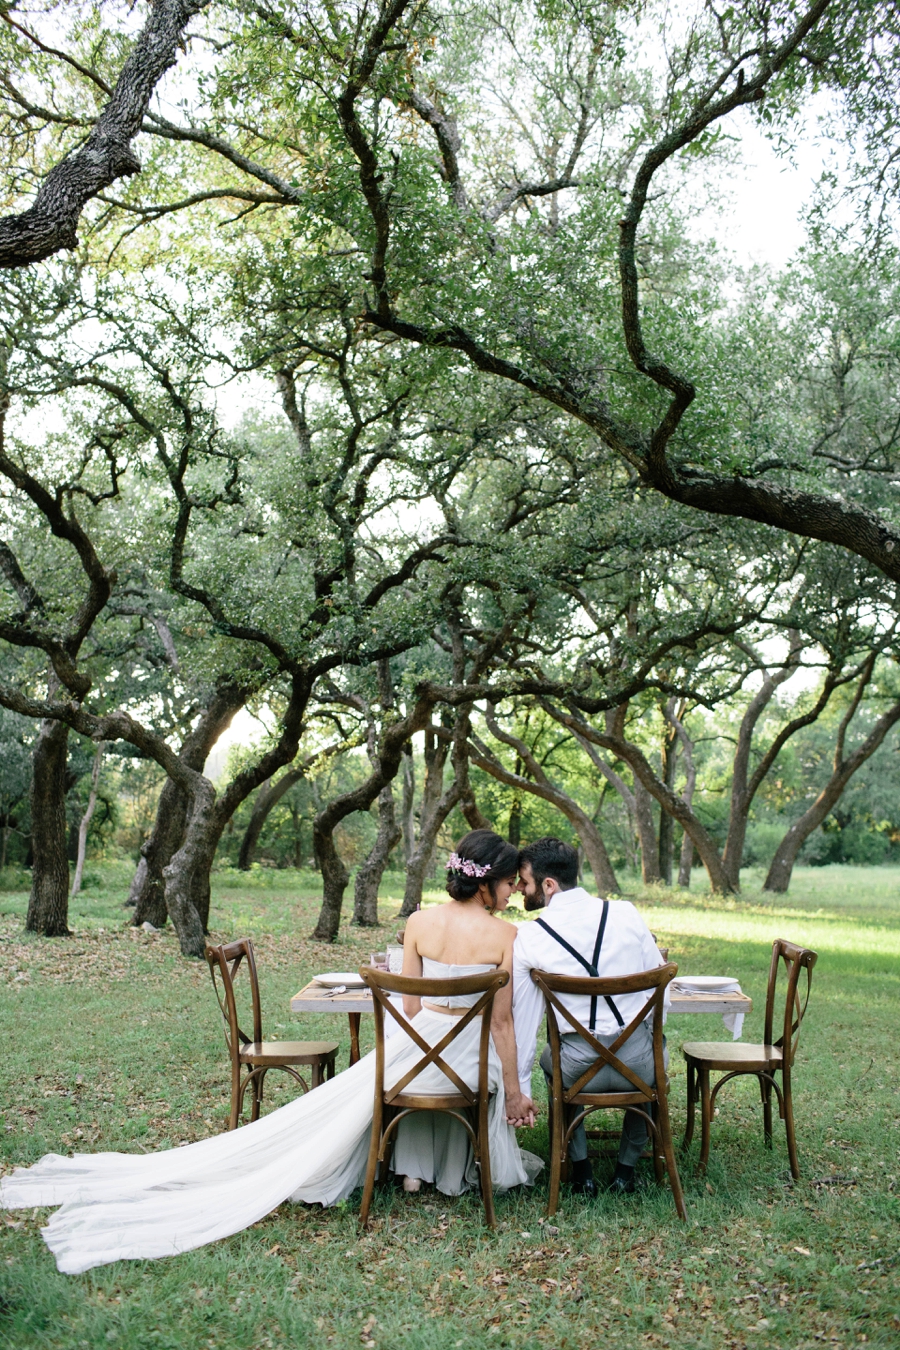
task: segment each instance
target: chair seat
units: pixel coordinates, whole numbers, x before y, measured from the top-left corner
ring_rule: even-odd
[[[681,1047],[685,1058],[722,1070],[751,1071],[757,1069],[780,1068],[783,1056],[780,1048],[761,1044],[747,1044],[723,1042],[687,1042]]]
[[[566,1104],[574,1106],[594,1106],[598,1108],[610,1108],[632,1106],[645,1106],[651,1104],[655,1101],[655,1093],[651,1096],[637,1091],[629,1092],[598,1093],[582,1092],[570,1097],[567,1093],[565,1098]]]
[[[327,1061],[335,1056],[339,1047],[337,1043],[316,1041],[292,1041],[282,1042],[247,1043],[241,1047],[240,1058],[242,1063],[260,1065],[271,1063],[304,1064],[310,1065]]]
[[[460,1094],[446,1094],[427,1096],[423,1095],[402,1093],[388,1100],[386,1096],[386,1103],[395,1108],[431,1111],[471,1109],[473,1104]]]

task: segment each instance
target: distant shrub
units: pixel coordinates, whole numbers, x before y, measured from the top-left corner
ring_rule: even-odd
[[[31,890],[31,872],[20,866],[8,866],[0,871],[0,891],[6,892],[25,891]]]
[[[751,823],[748,828],[745,846],[743,865],[765,867],[770,863],[777,847],[784,835],[788,825],[781,821],[759,821]]]

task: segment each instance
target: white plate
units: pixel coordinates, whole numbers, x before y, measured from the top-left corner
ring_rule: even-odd
[[[739,988],[739,982],[732,977],[707,976],[700,975],[692,976],[676,977],[673,982],[673,986],[697,991],[733,991]]]
[[[312,979],[314,983],[330,989],[342,985],[349,987],[363,987],[364,982],[357,971],[351,972],[334,972],[319,974]]]

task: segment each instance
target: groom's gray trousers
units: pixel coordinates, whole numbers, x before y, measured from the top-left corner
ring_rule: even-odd
[[[651,1030],[643,1022],[615,1055],[647,1083],[654,1084],[655,1078]],[[561,1072],[564,1086],[570,1087],[596,1059],[596,1055],[582,1037],[574,1033],[560,1035]],[[647,1126],[642,1116],[628,1110],[624,1115],[618,1158],[619,1164],[633,1167],[646,1147]],[[634,1086],[610,1065],[605,1065],[581,1090],[594,1093],[634,1091]],[[587,1159],[588,1152],[584,1122],[574,1131],[568,1147],[569,1158],[573,1161]],[[550,1045],[543,1049],[540,1063],[550,1085],[552,1069]],[[596,1035],[596,1039],[608,1049],[619,1038],[617,1033]],[[668,1052],[664,1059],[668,1065]]]

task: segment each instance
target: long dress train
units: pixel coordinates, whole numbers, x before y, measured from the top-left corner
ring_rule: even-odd
[[[374,1052],[324,1084],[253,1123],[194,1144],[146,1155],[117,1153],[81,1154],[70,1158],[50,1153],[29,1169],[19,1168],[0,1183],[0,1207],[61,1206],[41,1231],[62,1272],[75,1274],[120,1259],[156,1258],[184,1252],[238,1232],[262,1218],[285,1200],[334,1206],[363,1182],[373,1113]],[[415,1173],[408,1159],[425,1166],[418,1173],[452,1195],[478,1183],[461,1125],[451,1121],[459,1132],[457,1139],[437,1132],[430,1174],[422,1150],[428,1127],[416,1126],[397,1141],[394,1167]],[[505,1123],[505,1100],[499,1059],[491,1042],[489,1140],[493,1180],[498,1191],[533,1182],[543,1163],[517,1147],[514,1130]],[[477,1086],[480,1019],[476,1017],[451,1045],[444,1057],[469,1085]],[[422,1054],[408,1036],[399,1033],[385,1044],[390,1081],[396,1081]],[[424,1008],[413,1021],[418,1032],[431,1045],[447,1034],[448,1016]],[[456,1090],[433,1065],[409,1089],[433,1093]],[[486,966],[450,967],[431,962],[428,974],[452,975],[494,969]]]

